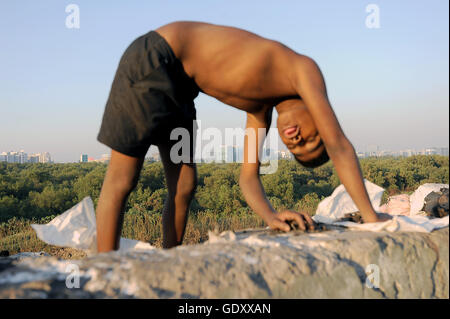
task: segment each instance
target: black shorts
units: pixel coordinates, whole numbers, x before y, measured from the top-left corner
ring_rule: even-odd
[[[100,130],[97,139],[102,143],[121,153],[135,157],[144,157],[150,146],[168,142],[171,130],[177,127],[185,127],[192,134],[193,121],[197,118],[193,99],[199,94],[199,88],[191,78],[185,73],[181,61],[177,59],[168,43],[155,30],[150,32],[138,38],[127,48],[120,61],[106,105]]]

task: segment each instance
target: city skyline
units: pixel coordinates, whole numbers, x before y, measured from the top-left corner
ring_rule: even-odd
[[[395,151],[391,150],[383,149],[376,145],[369,145],[365,151],[357,150],[356,153],[359,158],[374,157],[408,157],[416,155],[436,155],[449,156],[449,147],[431,147],[419,149],[404,149]],[[243,159],[243,148],[235,145],[221,145],[219,154],[215,154],[211,153],[211,157],[205,159],[197,156],[196,159],[199,162],[219,162],[232,163],[230,162],[242,163]],[[294,158],[292,154],[287,150],[275,150],[268,148],[263,148],[262,153],[262,162],[275,159],[286,159],[293,160]],[[146,160],[161,161],[158,151],[151,154],[147,154]],[[230,149],[232,149],[232,153],[230,156]]]
[[[85,153],[78,154],[78,158],[66,161],[53,161],[50,152],[28,153],[23,150],[17,151],[12,150],[3,152],[0,148],[0,162],[23,163],[34,163],[38,162],[43,163],[51,163],[100,162],[105,163],[109,161],[110,157],[110,153],[103,153],[99,156]],[[355,150],[358,157],[362,158],[372,156],[380,157],[387,156],[402,156],[425,155],[438,155],[449,156],[449,147],[436,147],[436,146],[420,148],[407,148],[394,150],[381,147],[380,145],[366,145],[365,147]],[[221,159],[231,163],[228,153],[228,148],[234,148],[233,152],[237,151],[238,153],[232,155],[233,162],[242,162],[243,158],[243,147],[238,145],[220,145],[221,152],[219,155],[211,153],[211,158]],[[277,159],[293,159],[292,154],[286,149],[275,149],[263,147],[263,160],[266,160],[268,155],[265,152],[269,150],[271,160],[274,153]],[[159,153],[156,148],[146,154],[145,159],[159,159]],[[20,160],[8,160],[8,155],[20,158]],[[196,159],[201,160],[203,157],[196,154]]]
[[[367,15],[365,2],[337,2],[333,1],[313,2],[286,1],[283,6],[269,1],[259,1],[257,6],[250,1],[242,2],[232,0],[222,3],[203,1],[188,4],[180,2],[177,6],[167,3],[152,4],[144,2],[114,3],[102,1],[77,1],[80,11],[80,29],[69,29],[65,24],[65,4],[55,0],[46,1],[46,10],[42,10],[40,3],[20,1],[0,3],[0,20],[8,27],[0,28],[1,44],[10,49],[0,51],[0,84],[3,88],[0,97],[0,150],[26,149],[32,152],[49,151],[55,162],[76,162],[80,154],[87,153],[96,158],[110,151],[96,140],[105,104],[117,65],[125,48],[138,36],[167,23],[178,20],[202,21],[238,27],[281,42],[298,52],[313,57],[318,63],[324,75],[331,104],[346,135],[358,151],[369,145],[378,144],[381,148],[393,150],[449,147],[448,1],[376,1],[380,14],[380,28],[368,28],[365,22]],[[222,131],[228,127],[245,127],[246,114],[201,93],[195,101],[198,119],[203,120],[205,127],[215,127]],[[273,112],[272,127],[276,126],[277,114]],[[153,146],[147,156],[156,151]]]
[[[91,155],[85,153],[79,154],[77,159],[66,161],[53,161],[50,152],[28,153],[23,150],[17,151],[12,150],[6,151],[0,150],[0,162],[23,163],[51,163],[100,162],[105,163],[109,161],[110,157],[110,153],[104,153],[99,156]],[[438,155],[449,156],[449,147],[428,147],[416,149],[417,148],[407,148],[394,150],[384,148],[378,145],[368,145],[360,149],[355,149],[357,156],[361,158],[372,156],[380,157],[387,156],[401,156],[426,155]],[[228,153],[228,148],[234,148],[233,152],[237,151],[238,153],[232,155],[233,162],[242,162],[243,158],[243,147],[238,145],[220,145],[221,151],[219,155],[211,153],[211,158],[216,158],[216,161],[220,157],[227,162],[231,162]],[[277,159],[293,159],[292,154],[286,149],[275,149],[263,147],[263,160],[266,160],[268,155],[264,152],[269,151],[272,157],[275,153]],[[157,149],[153,149],[153,151],[147,153],[145,157],[147,159],[159,160],[159,153]],[[15,156],[21,159],[8,160],[8,156]],[[200,161],[203,157],[196,154],[196,159]],[[273,157],[269,159],[275,159]],[[205,160],[211,160],[209,158]]]
[[[8,151],[8,152],[0,150],[0,162],[17,163],[23,164],[26,163],[53,163],[51,156],[49,152],[31,153],[27,153],[23,150],[17,151]]]

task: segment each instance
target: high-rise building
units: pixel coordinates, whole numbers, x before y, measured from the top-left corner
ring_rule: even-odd
[[[7,155],[7,162],[10,163],[17,163],[18,161],[18,157],[17,152],[8,152]]]
[[[28,162],[31,163],[39,163],[39,158],[40,154],[31,154],[28,158]]]
[[[368,145],[366,148],[366,157],[374,157],[379,156],[380,147],[377,145],[375,145],[371,144],[373,145]]]
[[[219,162],[232,163],[237,161],[237,155],[236,148],[233,146],[225,145],[221,145],[220,150]]]
[[[241,147],[236,147],[236,161],[239,163],[243,163],[244,159],[244,149]]]
[[[27,153],[24,152],[24,150],[22,150],[17,154],[18,158],[18,163],[22,163],[20,164],[27,163],[28,161],[28,157]]]
[[[278,159],[278,157],[277,152],[276,152],[272,149],[263,147],[262,153],[261,156],[261,161],[265,161]]]
[[[160,153],[158,152],[155,153],[150,156],[151,161],[161,161]]]
[[[439,150],[439,154],[445,156],[449,156],[449,148],[440,148]]]
[[[39,162],[42,163],[51,163],[51,157],[49,153],[48,152],[44,152],[39,155]]]
[[[365,157],[365,153],[363,152],[358,152],[356,153],[358,158],[364,158]]]
[[[87,163],[88,161],[88,155],[86,154],[81,154],[80,157],[80,162],[83,163]]]
[[[413,150],[411,149],[408,149],[400,151],[400,155],[406,157],[412,156],[416,154],[417,153]]]
[[[100,157],[99,162],[105,163],[109,161],[111,157],[111,155],[109,154],[102,154],[101,159]]]

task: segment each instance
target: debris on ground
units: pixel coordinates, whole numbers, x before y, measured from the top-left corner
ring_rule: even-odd
[[[449,215],[449,188],[441,188],[440,191],[434,191],[430,193],[425,197],[424,201],[424,205],[422,209],[426,214],[428,216],[434,218],[441,218]]]

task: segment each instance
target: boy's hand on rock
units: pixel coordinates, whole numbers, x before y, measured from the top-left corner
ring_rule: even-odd
[[[299,229],[304,230],[308,229],[309,230],[314,230],[314,222],[308,214],[304,212],[297,212],[289,210],[284,210],[284,211],[274,214],[272,219],[268,222],[268,226],[273,230],[279,230],[289,232],[291,228],[290,224],[295,223],[297,224]]]
[[[389,214],[385,213],[376,213],[378,221],[378,222],[382,222],[392,219],[393,216]]]
[[[371,220],[364,221],[364,223],[384,222],[385,221],[392,219],[393,216],[389,214],[385,213],[381,213],[377,212],[376,214],[375,212],[375,219]]]

